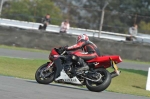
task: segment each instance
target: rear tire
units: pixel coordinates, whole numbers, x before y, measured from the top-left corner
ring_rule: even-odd
[[[109,72],[105,69],[101,68],[94,70],[102,75],[101,81],[99,82],[94,82],[87,80],[86,80],[85,84],[86,82],[86,86],[90,91],[99,92],[100,92],[104,90],[110,85],[111,81],[111,76]]]
[[[48,84],[52,82],[53,82],[54,78],[54,72],[49,75],[49,76],[45,78],[41,77],[41,71],[43,74],[43,71],[47,66],[49,64],[47,63],[45,64],[44,64],[38,68],[35,74],[35,78],[38,83],[43,84]],[[50,72],[46,72],[46,73],[44,73],[46,76],[46,74],[47,73],[51,73]]]

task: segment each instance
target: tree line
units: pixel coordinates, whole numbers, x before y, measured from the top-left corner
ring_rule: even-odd
[[[104,31],[109,31],[122,33],[126,33],[128,32],[128,28],[134,24],[134,23],[138,24],[138,28],[139,32],[148,34],[150,31],[150,27],[149,29],[150,23],[150,0],[31,0],[11,0],[13,1],[6,2],[3,6],[2,17],[13,19],[24,20],[36,22],[40,22],[41,17],[48,13],[51,15],[52,20],[52,24],[60,25],[58,24],[65,19],[69,19],[70,21],[71,26],[76,27],[90,29],[94,29],[98,30],[100,25],[101,13],[103,8],[106,3],[108,3],[107,7],[105,9],[105,14],[103,28]]]

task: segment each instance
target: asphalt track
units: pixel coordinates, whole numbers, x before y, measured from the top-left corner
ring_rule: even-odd
[[[76,87],[60,85],[54,84],[44,85],[36,83],[36,81],[20,79],[11,77],[1,76],[0,77],[0,99],[149,99],[149,97],[147,97],[131,95],[116,93],[104,91],[100,93],[92,92],[88,91],[87,89],[83,89]],[[31,52],[15,50],[4,49],[0,48],[0,56],[14,57],[21,58],[40,59],[47,59],[48,55],[45,53]],[[147,72],[148,67],[150,67],[148,64],[142,64],[134,63],[124,62],[118,66],[121,68],[127,68],[131,69],[146,70]]]
[[[69,86],[71,87],[60,85],[56,85],[52,84],[46,85],[38,84],[34,81],[28,80],[19,79],[10,77],[0,76],[0,99],[150,99],[147,97],[138,96],[123,94],[115,93],[104,91],[100,93],[95,92],[91,92],[86,89],[82,89],[74,87]]]

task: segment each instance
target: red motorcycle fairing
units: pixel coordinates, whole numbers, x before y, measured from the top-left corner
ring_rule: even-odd
[[[57,49],[53,48],[50,53],[49,56],[49,60],[53,61],[53,56],[55,55],[59,55],[56,50]]]
[[[97,63],[95,67],[96,68],[101,67],[99,66],[104,66],[102,67],[107,68],[111,66],[111,61],[114,61],[116,64],[122,62],[122,60],[120,56],[116,55],[105,55],[107,56],[103,56],[97,57],[88,61],[85,62],[91,63],[95,63],[93,62]]]
[[[87,61],[85,60],[87,63],[95,63],[95,68],[98,68],[102,66],[105,68],[107,68],[111,66],[111,61],[115,61],[113,62],[116,63],[116,64],[122,62],[122,60],[120,56],[116,55],[107,55],[103,56],[97,56],[96,58],[92,58],[91,56],[91,59],[87,59]],[[55,60],[56,57],[53,56],[56,56],[58,55],[59,57],[59,52],[58,54],[56,50],[58,49],[54,48],[51,50],[51,52],[49,56],[49,60],[50,58],[51,62]],[[70,54],[71,54],[75,55],[80,56],[81,53],[81,55],[84,53],[79,50],[76,51],[72,51],[70,52],[69,50]],[[51,64],[50,62],[49,66]],[[85,54],[86,56],[86,53]]]
[[[100,56],[86,62],[106,62],[110,61],[111,58],[115,63],[117,63],[122,62],[122,58],[121,60],[120,56],[116,55],[107,55],[103,56]]]

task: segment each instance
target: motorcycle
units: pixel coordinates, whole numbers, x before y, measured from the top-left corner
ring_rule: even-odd
[[[100,92],[106,89],[110,85],[111,81],[111,79],[120,75],[121,71],[118,70],[118,66],[117,65],[115,65],[123,61],[122,60],[120,56],[116,55],[108,55],[100,56],[90,60],[85,61],[89,67],[89,70],[83,72],[79,74],[76,72],[78,68],[79,68],[78,63],[72,61],[70,58],[75,52],[64,51],[63,47],[62,47],[58,48],[53,48],[50,53],[49,56],[49,60],[51,61],[44,64],[38,68],[35,74],[35,78],[38,83],[43,84],[48,84],[54,82],[52,81],[59,83],[63,83],[79,85],[85,85],[90,91],[99,92]],[[110,67],[111,67],[115,70],[112,72],[110,72],[106,69]]]

